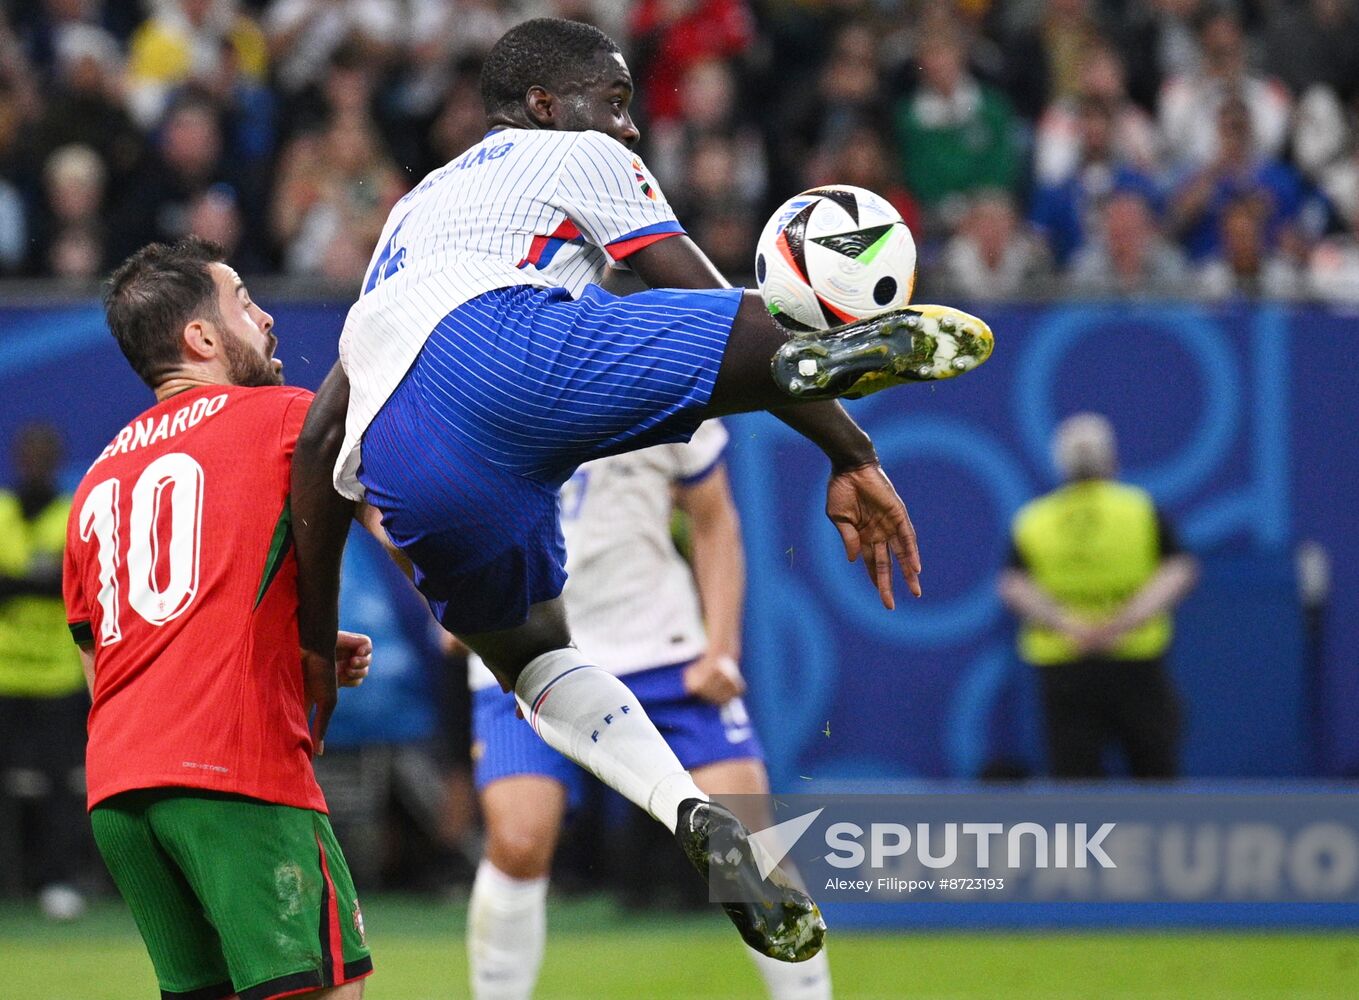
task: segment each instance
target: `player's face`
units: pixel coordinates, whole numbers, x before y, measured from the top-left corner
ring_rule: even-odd
[[[272,332],[274,318],[253,302],[243,282],[233,269],[223,263],[214,263],[210,265],[218,291],[218,302],[223,338],[223,347],[230,383],[242,386],[284,385],[281,360],[272,357],[278,341]]]
[[[630,105],[633,95],[632,78],[625,61],[620,53],[599,53],[592,70],[578,87],[563,96],[563,103],[571,111],[565,126],[570,130],[596,130],[612,137],[630,149],[635,147],[640,137],[640,132],[630,116]]]

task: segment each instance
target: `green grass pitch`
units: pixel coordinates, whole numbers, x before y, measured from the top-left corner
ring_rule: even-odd
[[[1359,996],[1359,935],[1251,933],[891,934],[833,933],[828,944],[837,996],[841,1000],[1231,1000],[1356,1000]],[[537,996],[546,1000],[626,998],[692,1000],[764,996],[757,974],[725,920],[711,914],[665,918],[624,914],[602,899],[553,902],[548,951]],[[102,903],[78,923],[60,926],[41,920],[34,909],[10,903],[0,906],[0,995],[8,1000],[140,1000],[157,996],[150,966],[129,916],[117,902]],[[381,896],[365,901],[365,919],[377,970],[367,983],[366,1000],[442,1000],[467,996],[463,905]]]

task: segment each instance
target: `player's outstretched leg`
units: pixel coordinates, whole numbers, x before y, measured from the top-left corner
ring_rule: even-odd
[[[777,351],[771,364],[776,383],[792,397],[801,399],[858,398],[903,382],[941,380],[964,374],[984,362],[993,350],[993,335],[986,322],[950,306],[918,305],[829,330],[798,332]]]
[[[676,838],[693,865],[729,900],[720,904],[750,947],[769,957],[787,962],[806,961],[821,950],[826,927],[819,909],[806,893],[792,884],[776,867],[767,878],[761,878],[745,826],[727,808],[707,800],[690,799],[681,804]],[[713,847],[714,837],[722,850]]]
[[[619,679],[592,664],[575,648],[561,648],[538,655],[519,671],[513,686],[523,716],[545,742],[592,773],[669,828],[701,875],[720,880],[728,894],[739,901],[722,905],[747,944],[763,954],[785,961],[803,960],[818,952],[826,926],[812,900],[776,872],[763,881],[747,845],[747,831],[728,810],[710,804],[648,717],[639,700]],[[706,849],[713,833],[721,833],[720,843],[737,843],[738,849],[711,863]],[[468,645],[487,647],[484,636]],[[486,658],[489,664],[509,661]]]

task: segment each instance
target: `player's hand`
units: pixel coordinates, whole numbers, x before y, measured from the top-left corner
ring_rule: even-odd
[[[301,655],[307,714],[310,720],[310,729],[315,756],[324,754],[324,736],[337,702],[338,694],[338,677],[335,659],[303,648]]]
[[[728,655],[709,652],[684,669],[682,677],[686,694],[697,697],[716,706],[721,706],[746,692],[746,684],[734,659]]]
[[[339,687],[358,687],[368,675],[372,659],[373,646],[371,638],[366,635],[340,630],[337,635],[335,657]]]
[[[877,588],[884,606],[890,610],[895,608],[892,579],[892,561],[900,567],[909,589],[916,598],[921,595],[919,576],[921,565],[915,532],[905,506],[878,463],[840,472],[833,472],[828,485],[826,512],[840,533],[848,559],[853,563],[862,555],[870,579]]]

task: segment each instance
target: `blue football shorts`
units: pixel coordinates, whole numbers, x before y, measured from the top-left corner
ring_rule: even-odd
[[[629,687],[687,770],[726,760],[752,758],[764,761],[763,751],[740,698],[719,707],[685,693],[682,674],[687,663],[626,674],[620,678]],[[527,722],[517,716],[515,697],[494,686],[473,693],[473,747],[474,779],[478,791],[497,779],[518,775],[539,775],[554,779],[566,788],[570,807],[581,802],[591,774],[544,743]]]
[[[405,377],[363,435],[359,476],[391,539],[414,562],[417,584],[437,617],[451,631],[464,634],[503,629],[523,623],[531,605],[558,597],[566,580],[564,545],[558,519],[559,489],[580,463],[606,455],[690,439],[711,395],[743,290],[650,290],[619,298],[592,285],[576,300],[564,290],[517,286],[485,293],[455,308],[438,324]]]

